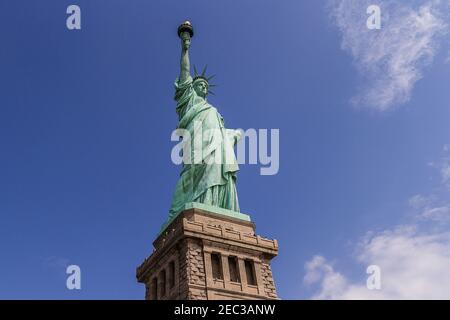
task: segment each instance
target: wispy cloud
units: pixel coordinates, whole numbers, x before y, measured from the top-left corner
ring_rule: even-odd
[[[441,171],[442,179],[444,183],[449,182],[450,178],[450,161],[448,160],[446,160],[443,165],[442,164]]]
[[[419,194],[418,194],[409,198],[408,203],[413,209],[417,209],[420,210],[424,208],[428,207],[433,203],[435,202],[435,196],[431,195],[432,196],[426,196]]]
[[[409,204],[415,212],[415,217],[423,221],[432,221],[444,224],[450,222],[450,196],[449,192],[450,182],[450,159],[449,155],[450,151],[450,145],[447,144],[442,147],[443,155],[438,160],[430,163],[431,167],[437,170],[441,181],[439,185],[434,188],[433,192],[427,195],[417,194],[409,199]]]
[[[443,148],[443,152],[446,154],[436,161],[430,162],[430,166],[437,168],[440,172],[442,183],[447,185],[449,188],[450,186],[450,145],[446,144]]]
[[[420,217],[425,220],[430,220],[440,222],[446,222],[450,220],[450,210],[448,206],[441,206],[443,207],[428,208],[423,211]]]
[[[401,1],[383,0],[379,1],[351,0],[330,0],[330,15],[342,34],[342,48],[350,53],[353,58],[355,64],[364,80],[359,92],[352,100],[354,106],[367,107],[381,111],[390,110],[410,100],[411,95],[416,82],[422,78],[424,68],[432,62],[439,45],[440,36],[446,32],[448,27],[444,19],[440,18],[440,1],[428,1],[415,8],[412,1]],[[381,8],[382,26],[381,30],[369,30],[366,26],[367,15],[366,10],[368,6],[376,3]]]
[[[409,203],[411,207],[414,211],[414,218],[420,222],[426,221],[437,222],[441,224],[445,224],[450,222],[450,202],[448,196],[440,197],[436,194],[432,194],[428,196],[418,195],[414,196],[409,199]],[[445,189],[444,194],[448,193]]]
[[[375,264],[381,268],[381,290],[368,290],[365,281],[356,281],[350,279],[340,272],[324,256],[316,256],[304,265],[306,273],[304,280],[305,284],[318,286],[317,291],[312,298],[317,299],[450,299],[450,233],[447,228],[450,221],[450,207],[449,192],[447,188],[447,182],[444,178],[433,190],[429,195],[416,194],[407,201],[413,212],[412,222],[387,229],[379,233],[368,232],[364,238],[359,242],[354,259],[365,267]],[[433,166],[441,176],[442,164]],[[449,152],[450,148],[444,147],[444,152]]]
[[[311,285],[315,283],[319,284],[319,291],[311,298],[316,299],[450,299],[450,232],[432,234],[420,233],[410,226],[405,226],[392,230],[388,230],[369,238],[361,244],[361,248],[358,260],[366,266],[373,264],[379,265],[381,272],[381,290],[368,290],[364,281],[357,282],[350,280],[341,273],[335,270],[332,264],[323,257],[317,256],[306,264],[306,271],[305,282]]]

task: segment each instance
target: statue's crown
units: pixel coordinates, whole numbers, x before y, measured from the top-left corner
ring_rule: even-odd
[[[193,82],[195,82],[197,80],[201,80],[205,81],[208,85],[208,93],[214,94],[209,88],[217,86],[213,84],[210,84],[210,80],[216,76],[214,75],[207,77],[206,74],[207,66],[206,64],[201,74],[198,73],[196,68],[194,64],[194,75]]]

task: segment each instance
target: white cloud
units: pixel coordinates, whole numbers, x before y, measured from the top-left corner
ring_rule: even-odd
[[[358,281],[352,281],[334,269],[332,265],[321,256],[317,256],[305,265],[306,271],[305,282],[310,284],[319,283],[319,291],[311,298],[316,299],[450,299],[450,232],[446,232],[434,234],[420,234],[414,226],[406,226],[383,232],[368,238],[360,244],[360,251],[357,258],[364,266],[377,265],[381,268],[381,290],[367,290],[365,279]]]
[[[320,282],[320,293],[316,294],[312,299],[329,299],[338,298],[343,292],[348,285],[348,281],[344,276],[337,272],[335,272],[333,266],[327,262],[325,258],[321,256],[315,256],[309,261],[305,264],[306,274],[304,278],[304,282],[309,285]]]
[[[414,213],[412,223],[391,228],[379,233],[368,232],[365,237],[357,246],[357,251],[353,258],[363,266],[362,271],[370,265],[378,265],[381,269],[381,290],[367,290],[365,279],[360,280],[350,279],[335,269],[333,265],[321,256],[316,256],[304,265],[306,273],[304,280],[305,284],[319,286],[312,298],[317,299],[450,299],[450,232],[448,226],[450,219],[450,206],[448,190],[441,190],[447,181],[444,181],[437,186],[430,195],[426,196],[419,194],[413,196],[407,201]],[[433,165],[436,169],[441,170],[442,165]]]
[[[450,218],[449,211],[450,213],[449,207],[445,206],[442,207],[428,208],[423,211],[421,215],[421,218],[425,220],[430,220],[438,222],[446,222],[450,220]]]
[[[376,1],[381,8],[382,26],[381,30],[369,30],[366,26],[367,15],[366,8],[374,1],[360,0],[330,0],[331,15],[342,35],[342,48],[351,54],[358,69],[365,79],[365,83],[361,88],[359,93],[352,100],[355,105],[367,107],[381,111],[389,110],[409,100],[413,89],[417,81],[422,78],[424,68],[431,63],[439,44],[439,36],[447,30],[447,24],[439,16],[439,1],[427,1],[418,8],[414,8],[410,1],[394,1],[390,0]]]

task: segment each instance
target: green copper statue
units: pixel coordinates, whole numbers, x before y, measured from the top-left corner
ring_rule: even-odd
[[[198,74],[194,66],[195,74],[193,78],[190,74],[189,50],[193,31],[192,25],[187,20],[178,29],[178,34],[181,40],[181,69],[179,77],[175,80],[175,99],[177,103],[176,111],[179,119],[178,129],[184,130],[187,134],[183,138],[183,142],[192,146],[188,149],[189,157],[183,154],[183,165],[179,180],[176,186],[169,214],[169,221],[173,219],[184,207],[187,203],[196,202],[240,212],[236,187],[236,174],[239,169],[234,152],[234,146],[241,136],[240,130],[227,130],[224,126],[224,122],[222,117],[215,107],[208,103],[206,99],[212,85],[208,82],[212,77],[205,77],[206,66],[202,74]],[[195,159],[192,161],[185,161],[186,158]]]

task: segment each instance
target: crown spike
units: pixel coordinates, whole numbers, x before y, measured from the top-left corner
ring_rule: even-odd
[[[201,75],[203,77],[204,77],[207,69],[207,64],[206,64]]]
[[[194,63],[194,68],[195,76],[198,76],[198,73],[195,65]]]
[[[216,76],[216,74],[214,74],[209,77],[207,79],[208,82]]]

